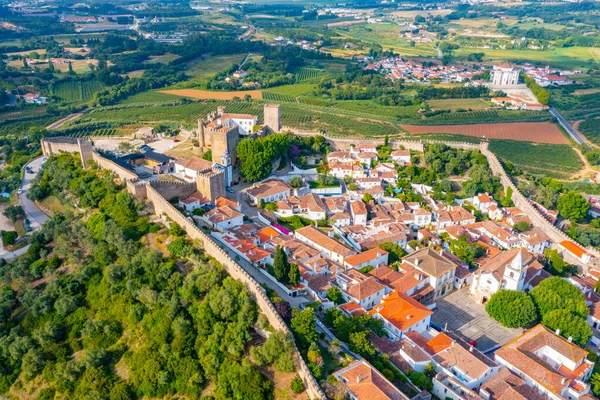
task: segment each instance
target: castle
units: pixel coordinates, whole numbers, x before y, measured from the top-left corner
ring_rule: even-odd
[[[263,136],[271,132],[277,132],[281,129],[280,120],[280,105],[265,104],[264,109],[264,125],[255,130],[258,125],[258,117],[253,115],[226,113],[226,106],[219,106],[216,112],[209,113],[205,119],[198,119],[198,130],[197,135],[199,147],[197,149],[200,154],[211,148],[212,152],[212,161],[216,167],[225,170],[225,186],[231,186],[233,179],[233,169],[237,161],[237,154],[236,149],[241,136]]]

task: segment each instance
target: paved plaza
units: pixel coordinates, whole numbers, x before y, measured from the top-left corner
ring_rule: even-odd
[[[504,327],[487,315],[484,306],[477,303],[469,297],[468,288],[466,288],[455,292],[437,301],[437,308],[432,318],[432,322],[449,331],[453,331],[460,335],[468,341],[477,341],[476,347],[481,351],[485,351],[499,345],[503,345],[523,332],[523,329],[512,329]]]

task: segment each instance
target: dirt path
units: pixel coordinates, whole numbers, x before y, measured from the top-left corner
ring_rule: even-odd
[[[54,130],[59,128],[66,123],[75,119],[78,118],[84,114],[82,113],[73,113],[51,124],[46,127],[47,130]]]
[[[600,172],[594,169],[590,164],[579,148],[573,146],[573,149],[578,155],[584,164],[584,168],[577,172],[573,174],[569,177],[569,180],[577,180],[584,179],[589,177],[589,175],[594,175],[593,179],[597,181],[600,177]]]

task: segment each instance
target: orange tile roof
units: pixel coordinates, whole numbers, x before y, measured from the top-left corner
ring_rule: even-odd
[[[359,400],[395,400],[406,399],[402,392],[392,384],[379,372],[364,360],[356,360],[347,367],[336,373],[348,390],[353,393],[355,398]]]
[[[581,247],[570,241],[566,240],[559,242],[560,245],[573,254],[579,258],[583,257],[586,253]]]
[[[349,257],[345,261],[346,263],[354,267],[365,263],[373,260],[382,256],[389,254],[388,252],[377,247],[372,249],[371,249]]]
[[[260,243],[262,243],[266,242],[270,240],[274,237],[280,236],[280,233],[274,229],[272,227],[268,226],[256,233],[256,235],[259,239]]]
[[[358,316],[366,314],[366,313],[365,309],[355,302],[350,302],[339,306],[340,310],[341,310],[345,312],[351,316]]]
[[[593,363],[586,363],[584,359],[587,355],[587,351],[557,335],[540,324],[514,339],[496,351],[495,355],[509,363],[538,383],[554,393],[560,393],[562,389],[572,382],[571,374],[563,374],[560,370],[555,370],[546,362],[534,354],[540,349],[547,346],[567,358],[576,363],[581,363],[585,364],[587,368],[592,368]]]
[[[370,315],[379,314],[399,329],[403,331],[432,315],[434,313],[425,306],[403,293],[394,292],[387,297],[383,299],[381,304],[370,311]]]
[[[431,354],[435,354],[451,346],[453,341],[449,336],[442,332],[427,342],[427,346],[426,350]]]
[[[340,255],[345,256],[351,255],[354,251],[348,247],[338,242],[314,227],[312,226],[306,226],[295,231],[295,234],[299,235],[304,237],[313,243],[317,244],[328,250]]]

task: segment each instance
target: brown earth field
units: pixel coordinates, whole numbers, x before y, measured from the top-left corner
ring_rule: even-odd
[[[569,144],[568,140],[562,132],[556,125],[549,122],[519,122],[515,123],[477,124],[420,126],[414,125],[399,125],[405,130],[411,134],[425,134],[429,133],[436,134],[457,134],[482,138],[495,139],[502,139],[554,144]]]
[[[242,98],[248,94],[254,99],[262,99],[262,92],[259,90],[237,91],[231,92],[218,92],[194,89],[175,89],[173,90],[163,90],[159,92],[174,95],[199,99],[208,99],[227,100],[231,100],[235,97]]]

